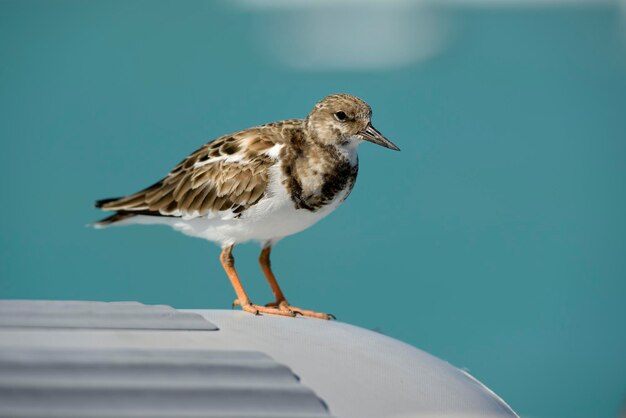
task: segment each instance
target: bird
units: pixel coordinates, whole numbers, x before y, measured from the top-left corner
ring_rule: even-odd
[[[270,257],[272,249],[282,238],[305,230],[332,212],[348,197],[356,181],[358,170],[357,147],[367,141],[399,152],[398,147],[379,132],[371,123],[372,109],[364,100],[350,94],[332,94],[319,101],[304,119],[289,119],[254,127],[220,137],[203,145],[180,162],[163,178],[149,187],[128,196],[99,200],[94,204],[97,208],[115,213],[94,223],[95,228],[136,224],[165,224],[182,233],[217,243],[221,247],[220,260],[236,294],[234,305],[249,313],[289,316],[299,315],[321,319],[335,319],[333,315],[292,306],[286,299],[271,268]],[[235,267],[233,246],[254,240],[261,244],[259,264],[274,296],[274,301],[264,305],[253,304],[243,286]]]

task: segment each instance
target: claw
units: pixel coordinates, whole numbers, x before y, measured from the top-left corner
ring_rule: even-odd
[[[283,299],[283,300],[272,302],[265,306],[272,305],[277,309],[283,312],[288,312],[293,314],[292,316],[298,316],[309,317],[328,320],[331,319],[336,319],[334,315],[304,309],[297,307],[291,306],[288,301]]]
[[[324,320],[336,319],[335,315],[312,311],[290,306],[286,299],[278,300],[262,305],[257,305],[251,304],[248,300],[248,303],[242,303],[238,298],[233,302],[232,307],[239,306],[244,310],[255,315],[269,314],[293,317],[299,316],[306,317],[311,317],[319,319],[326,319]]]
[[[251,304],[252,303],[243,303],[245,304],[240,304],[242,309],[247,312],[251,313],[257,316],[266,314],[275,315],[287,316],[292,317],[296,316],[296,314],[290,310],[281,309],[277,308]]]

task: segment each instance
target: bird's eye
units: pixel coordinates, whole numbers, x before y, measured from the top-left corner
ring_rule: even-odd
[[[341,111],[335,113],[335,116],[339,121],[343,122],[347,120],[347,116],[345,112]]]

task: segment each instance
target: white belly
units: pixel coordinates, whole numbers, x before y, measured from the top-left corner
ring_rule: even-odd
[[[277,164],[272,170],[268,192],[259,202],[242,213],[240,218],[235,218],[233,212],[222,212],[204,217],[198,217],[190,219],[170,217],[137,216],[124,223],[159,224],[166,224],[187,235],[209,240],[224,246],[253,240],[263,242],[275,242],[284,237],[301,231],[311,226],[335,210],[343,202],[349,190],[340,191],[333,201],[314,212],[304,209],[296,209],[294,203],[282,183],[283,176]]]

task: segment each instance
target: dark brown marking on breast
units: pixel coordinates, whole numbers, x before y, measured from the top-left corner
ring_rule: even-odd
[[[346,198],[355,183],[358,171],[358,162],[353,166],[344,155],[343,156],[335,146],[323,145],[307,141],[301,129],[293,129],[289,132],[285,132],[290,140],[290,147],[284,147],[281,154],[284,178],[283,182],[289,193],[296,209],[304,209],[313,212],[332,202],[341,191],[347,189]]]
[[[349,195],[355,183],[358,172],[358,160],[356,165],[352,166],[347,159],[342,159],[340,163],[335,168],[335,170],[325,175],[321,193],[321,204],[322,206],[331,202],[335,197],[339,193],[348,187],[347,193],[344,199]]]

